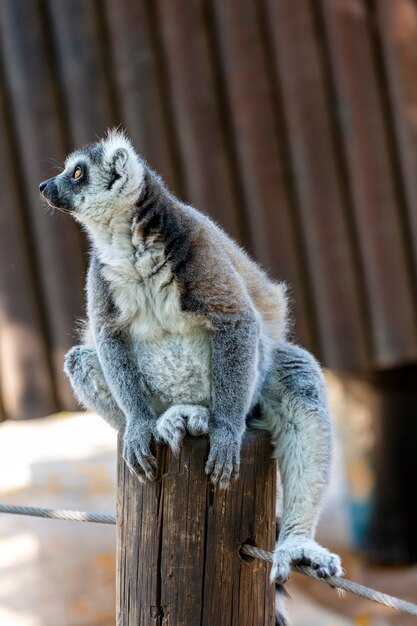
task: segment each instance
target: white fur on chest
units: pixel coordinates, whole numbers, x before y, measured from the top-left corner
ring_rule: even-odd
[[[125,238],[113,236],[110,245],[99,255],[104,264],[103,275],[109,282],[113,297],[120,312],[120,324],[127,330],[133,352],[147,385],[162,407],[180,403],[202,404],[209,405],[211,394],[211,332],[196,318],[181,311],[178,288],[172,278],[170,264],[166,260],[162,243],[148,239],[146,244],[136,237],[133,244]]]
[[[151,236],[144,242],[135,229],[133,234],[129,224],[117,225],[112,235],[106,234],[98,247],[100,258],[103,263],[103,274],[109,283],[115,303],[120,311],[119,320],[134,341],[141,338],[155,339],[168,333],[185,334],[195,327],[197,321],[181,312],[178,289],[172,279],[170,264],[165,257],[163,244]]]

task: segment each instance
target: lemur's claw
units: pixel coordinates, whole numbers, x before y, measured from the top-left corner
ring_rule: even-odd
[[[328,578],[334,576],[341,576],[343,573],[340,557],[330,552],[312,539],[300,537],[289,537],[277,546],[274,553],[273,563],[270,575],[271,582],[276,582],[282,584],[288,581],[291,573],[291,569],[293,565],[304,565],[312,568],[312,569],[319,578]]]
[[[125,440],[123,452],[124,459],[130,471],[136,478],[142,482],[152,481],[156,479],[157,461],[156,459],[150,450],[148,440],[140,437],[133,439]]]
[[[215,440],[211,442],[209,455],[205,470],[210,477],[211,482],[215,485],[219,485],[220,489],[227,489],[230,485],[231,479],[236,479],[239,473],[240,459],[240,445],[236,443],[225,442],[219,443]]]

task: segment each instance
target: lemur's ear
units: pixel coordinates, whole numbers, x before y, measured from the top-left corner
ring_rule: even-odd
[[[135,151],[130,141],[125,132],[117,130],[110,130],[107,135],[102,141],[102,145],[105,153],[105,161],[109,166],[112,180],[117,180],[121,178],[125,180],[129,180],[129,188],[124,187],[124,195],[129,194],[129,189],[136,192],[143,180],[144,170],[143,163]]]
[[[135,153],[132,145],[125,132],[116,129],[108,131],[107,135],[102,141],[104,150],[105,150],[106,159],[115,169],[121,173],[126,167],[130,156],[135,157]]]
[[[120,174],[122,174],[126,167],[129,157],[129,151],[125,148],[121,147],[116,149],[112,156],[111,160],[112,164],[112,169],[113,169]]]

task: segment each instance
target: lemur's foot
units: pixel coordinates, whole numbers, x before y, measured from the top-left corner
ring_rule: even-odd
[[[210,476],[211,482],[216,485],[218,484],[222,490],[229,487],[231,480],[237,478],[239,473],[240,459],[240,441],[236,441],[229,431],[221,429],[216,429],[212,434],[210,438],[210,450],[205,470]]]
[[[194,405],[174,405],[168,409],[158,418],[155,429],[155,440],[165,443],[170,446],[174,454],[178,453],[186,431],[195,436],[201,435],[208,432],[208,424],[209,414],[208,409],[202,406]]]
[[[150,449],[151,433],[147,432],[136,432],[138,433],[125,434],[123,452],[123,457],[131,473],[142,482],[152,481],[156,479],[157,461]]]
[[[93,349],[84,345],[78,345],[73,347],[66,353],[64,361],[64,371],[68,377],[74,389],[83,389],[86,400],[82,399],[86,406],[97,404],[96,397],[99,395],[104,402],[111,397],[107,384],[99,367],[97,355]],[[112,400],[111,412],[122,415],[121,410],[115,406],[115,402]],[[97,407],[97,413],[102,414],[101,410]],[[114,421],[110,424],[115,427],[116,421]],[[104,415],[104,419],[108,420]],[[117,427],[118,430],[121,423]]]
[[[91,350],[85,346],[81,345],[78,345],[73,347],[66,353],[64,361],[64,372],[71,378],[80,379],[84,380],[91,372],[93,368],[93,363],[90,362],[89,355]]]
[[[163,442],[170,446],[174,454],[178,453],[186,431],[185,420],[178,406],[172,406],[163,413],[157,420],[155,428],[155,439],[159,442]]]
[[[194,405],[190,405],[186,407],[187,409],[186,419],[187,421],[187,430],[191,435],[195,436],[199,436],[207,434],[209,430],[209,412],[207,408],[202,406]]]
[[[311,567],[320,578],[328,578],[332,576],[341,576],[343,572],[340,557],[330,552],[312,539],[301,537],[289,537],[281,543],[278,543],[274,553],[272,569],[270,575],[271,582],[285,583],[289,579],[291,571],[291,566],[297,564]]]

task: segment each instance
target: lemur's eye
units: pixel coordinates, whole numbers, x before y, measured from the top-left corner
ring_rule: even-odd
[[[74,170],[72,176],[73,179],[76,180],[80,179],[82,177],[83,173],[81,166],[77,165]]]

